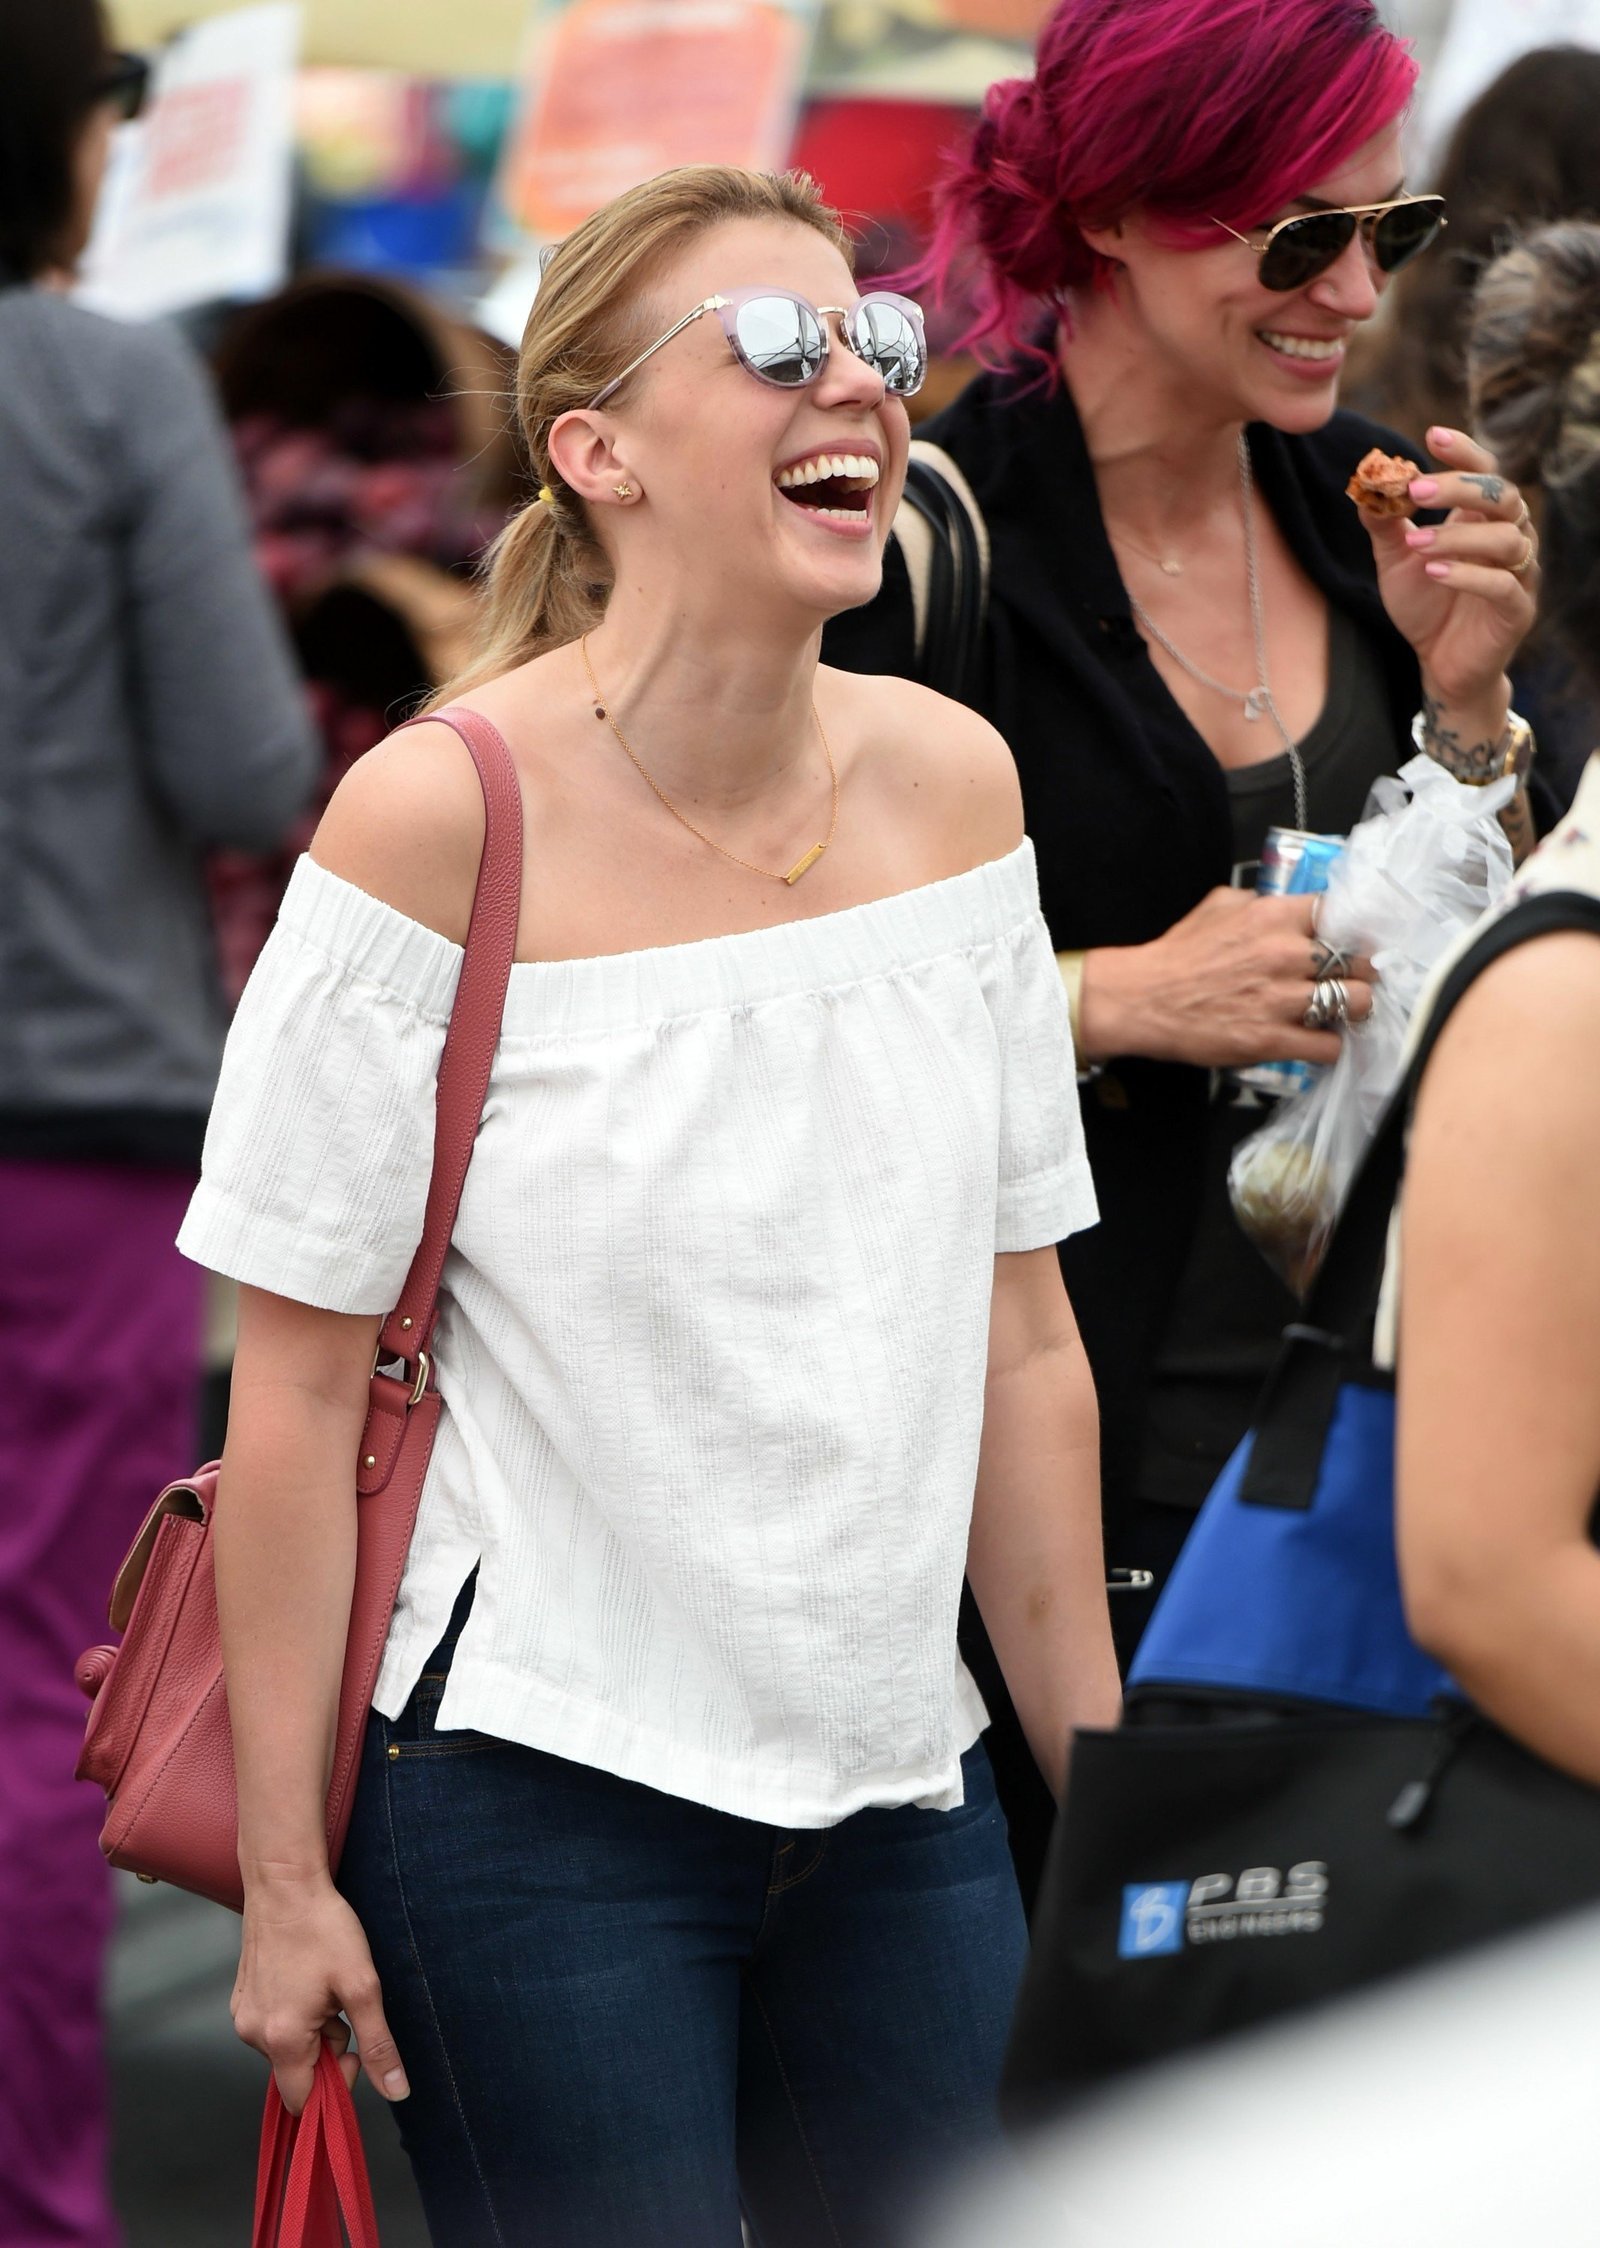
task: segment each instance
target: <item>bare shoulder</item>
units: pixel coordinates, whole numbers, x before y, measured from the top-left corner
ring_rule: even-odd
[[[823,668],[818,687],[861,743],[862,774],[903,813],[927,824],[939,855],[953,872],[1007,855],[1021,843],[1024,831],[1021,793],[1015,761],[1003,736],[981,715],[916,683],[895,676],[850,674]]]
[[[1511,1171],[1526,1177],[1532,1155],[1559,1167],[1565,1155],[1587,1173],[1600,1124],[1600,940],[1575,930],[1529,940],[1488,967],[1461,1000],[1443,1031],[1423,1079],[1418,1105],[1417,1145],[1502,1178],[1497,1148],[1514,1148]]]
[[[360,758],[337,788],[311,844],[311,857],[330,872],[458,944],[465,940],[484,839],[483,797],[471,759],[452,727],[424,723],[389,737]]]
[[[1600,939],[1576,928],[1531,938],[1502,955],[1480,974],[1458,1004],[1440,1037],[1440,1054],[1452,1049],[1470,1060],[1474,1049],[1487,1044],[1502,1060],[1531,1068],[1542,1066],[1547,1075],[1565,1073],[1575,1066],[1600,1068]]]

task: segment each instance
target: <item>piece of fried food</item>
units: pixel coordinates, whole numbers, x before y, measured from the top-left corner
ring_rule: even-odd
[[[1357,505],[1376,515],[1392,518],[1415,516],[1416,504],[1409,495],[1410,482],[1424,473],[1417,464],[1401,456],[1391,456],[1374,447],[1361,460],[1346,487],[1347,496]]]

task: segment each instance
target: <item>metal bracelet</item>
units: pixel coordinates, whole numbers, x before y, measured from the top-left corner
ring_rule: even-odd
[[[1463,786],[1484,787],[1506,777],[1525,779],[1537,748],[1534,733],[1530,723],[1512,708],[1507,714],[1504,730],[1495,747],[1496,755],[1488,773],[1461,773],[1445,758],[1440,755],[1424,710],[1419,710],[1412,720],[1411,737],[1414,748],[1437,764]]]
[[[1104,1074],[1105,1064],[1101,1062],[1086,1062],[1081,1059],[1081,1002],[1085,955],[1084,949],[1057,952],[1056,959],[1068,1000],[1070,1029],[1075,1053],[1078,1057],[1076,1071],[1077,1082],[1081,1086],[1096,1082]]]

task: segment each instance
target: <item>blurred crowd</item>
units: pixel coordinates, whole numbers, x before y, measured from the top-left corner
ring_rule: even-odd
[[[220,1442],[228,1405],[229,1292],[176,1254],[229,1022],[328,799],[360,758],[466,669],[482,633],[484,556],[552,478],[512,406],[518,357],[459,312],[398,281],[323,269],[206,321],[206,360],[168,324],[118,325],[76,304],[68,284],[88,236],[112,123],[139,97],[139,62],[112,52],[93,0],[0,0],[0,680],[0,1360],[0,2248],[113,2248],[100,1994],[113,1917],[96,1791],[72,1780],[84,1708],[73,1665],[103,1633],[104,1596],[155,1491]],[[1326,318],[1349,336],[1334,440],[1239,377],[1240,470],[1229,438],[1208,512],[1176,498],[1181,428],[1158,478],[1144,481],[1101,447],[1133,349],[1110,325],[1119,283],[1165,291],[1163,345],[1188,350],[1178,248],[1147,254],[1096,218],[1095,155],[1077,0],[1063,0],[1041,34],[1038,80],[986,108],[916,282],[944,273],[965,314],[912,419],[935,438],[984,534],[984,654],[954,690],[995,722],[1015,750],[1053,945],[1069,992],[1101,1225],[1063,1245],[1063,1269],[1099,1391],[1112,1614],[1124,1670],[1305,1304],[1238,1229],[1228,1173],[1269,1098],[1240,1079],[1252,1066],[1320,1068],[1373,1006],[1371,964],[1319,945],[1308,900],[1243,933],[1241,880],[1278,830],[1345,836],[1410,751],[1411,713],[1451,674],[1425,621],[1409,639],[1381,609],[1365,534],[1343,494],[1350,450],[1404,451],[1433,480],[1479,482],[1487,521],[1508,482],[1504,547],[1460,552],[1513,587],[1435,731],[1500,747],[1509,720],[1482,681],[1504,674],[1537,754],[1506,750],[1505,879],[1554,830],[1572,883],[1588,881],[1600,698],[1600,52],[1578,45],[1524,53],[1462,115],[1425,189],[1443,198],[1448,230],[1393,274],[1330,264]],[[1544,1579],[1551,1643],[1531,1662],[1537,1605],[1504,1622],[1485,1589],[1505,1526],[1460,1521],[1425,1491],[1404,1527],[1401,1560],[1430,1651],[1539,1760],[1600,1786],[1592,1589]],[[995,1722],[989,1740],[1024,1898],[1047,1893],[1057,1809],[970,1600],[961,1645]],[[1006,2237],[1089,2241],[1147,2138],[1128,2090],[1109,2139],[1059,2150]],[[921,672],[928,593],[896,547],[880,599],[830,624],[823,653],[850,672]],[[1482,1330],[1473,1383],[1501,1380],[1494,1306],[1481,1298],[1450,1325],[1445,1298],[1494,1283],[1471,1259],[1428,1288],[1453,1351]],[[1392,146],[1362,158],[1324,117],[1318,142],[1352,212],[1397,204]],[[1516,1072],[1549,1088],[1575,1060],[1537,1037],[1543,1001],[1530,987]],[[1016,393],[1014,370],[1071,300],[1059,383]],[[1233,564],[1241,505],[1254,609],[1212,626],[1204,602]],[[1419,1205],[1444,1236],[1469,1238],[1455,1180]],[[1325,645],[1327,699],[1300,691],[1296,650]],[[1591,1435],[1580,1400],[1558,1429],[1569,1471]],[[1422,1109],[1418,1142],[1448,1168],[1448,1122]],[[1259,592],[1299,629],[1262,640]],[[1451,1099],[1470,1104],[1479,1080],[1452,1052]],[[1391,125],[1410,86],[1364,87]],[[1275,729],[1270,780],[1252,745],[1263,715]],[[950,2240],[999,2237],[982,2210]],[[1157,2237],[1142,2201],[1123,2238]]]

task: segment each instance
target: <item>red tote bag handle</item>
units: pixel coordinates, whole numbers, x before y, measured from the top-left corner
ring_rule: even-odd
[[[351,2096],[331,2045],[322,2043],[311,2094],[299,2118],[289,2114],[272,2080],[267,2091],[257,2178],[252,2248],[344,2248],[381,2248],[358,2123]]]

